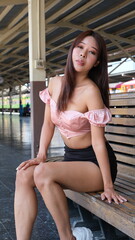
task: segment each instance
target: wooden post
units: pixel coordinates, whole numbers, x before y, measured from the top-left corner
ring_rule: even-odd
[[[44,67],[45,61],[45,23],[44,8],[45,10],[44,4],[44,0],[28,0],[29,25],[29,70],[30,78],[31,94],[30,92],[31,98],[31,131],[32,135],[31,156],[32,158],[36,156],[38,149],[40,134],[43,121],[44,109],[44,105],[39,98],[39,91],[44,89],[45,87],[45,65]]]
[[[12,87],[10,87],[9,94],[10,99],[9,97],[10,112],[10,115],[12,115]]]
[[[2,114],[4,114],[4,89],[2,89]]]

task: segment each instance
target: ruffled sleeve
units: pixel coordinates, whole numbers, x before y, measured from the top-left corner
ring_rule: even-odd
[[[111,122],[111,113],[109,109],[105,107],[106,108],[102,109],[91,110],[85,113],[85,117],[89,120],[90,124],[101,127],[104,127],[110,120]]]
[[[51,99],[50,95],[48,91],[48,88],[45,89],[39,92],[39,96],[41,100],[45,103],[50,104],[50,99]]]

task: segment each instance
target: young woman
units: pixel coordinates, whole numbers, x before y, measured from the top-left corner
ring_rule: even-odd
[[[105,42],[101,36],[92,30],[90,30],[80,34],[73,43],[69,51],[64,77],[57,77],[52,78],[47,89],[43,90],[40,94],[41,99],[46,103],[44,121],[41,133],[39,152],[36,158],[21,163],[17,169],[15,200],[15,217],[17,240],[29,240],[31,235],[32,227],[37,214],[37,200],[34,188],[37,187],[43,198],[45,203],[51,214],[56,224],[59,234],[60,240],[73,240],[77,239],[71,229],[69,218],[66,198],[63,189],[71,189],[80,192],[90,192],[102,190],[101,199],[107,199],[110,204],[113,201],[118,204],[127,200],[114,191],[113,183],[116,177],[117,169],[116,159],[112,149],[106,140],[104,134],[104,126],[110,121],[111,117],[109,109],[108,82],[107,67],[107,55]],[[59,129],[65,144],[65,152],[64,161],[60,162],[46,162],[48,147],[51,141],[54,132],[55,124]]]

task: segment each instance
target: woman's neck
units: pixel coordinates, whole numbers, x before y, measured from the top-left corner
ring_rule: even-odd
[[[88,77],[87,76],[83,74],[77,73],[75,77],[76,77],[76,87],[80,87],[85,85],[88,81]]]

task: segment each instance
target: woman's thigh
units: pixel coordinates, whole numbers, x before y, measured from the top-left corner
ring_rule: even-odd
[[[95,164],[91,162],[89,162],[83,161],[85,162],[78,161],[74,161],[72,162],[55,162],[45,163],[43,167],[45,175],[43,174],[46,178],[47,177],[49,173],[49,176],[52,180],[60,184],[63,188],[70,189],[81,192],[91,192],[101,190],[103,189],[103,182],[101,172],[99,167]]]

